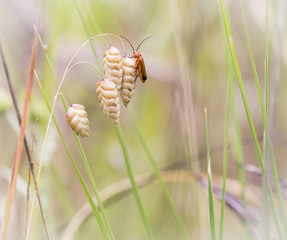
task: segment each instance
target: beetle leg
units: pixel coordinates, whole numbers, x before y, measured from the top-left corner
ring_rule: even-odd
[[[135,69],[134,70],[135,75],[137,72],[137,78],[139,74],[139,65],[137,64]]]
[[[133,83],[134,82],[137,80],[137,79],[139,75],[139,72],[134,79]]]

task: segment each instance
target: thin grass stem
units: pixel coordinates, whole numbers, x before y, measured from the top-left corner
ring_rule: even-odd
[[[266,22],[265,43],[265,107],[265,117],[263,118],[264,122],[264,128],[263,149],[264,152],[263,157],[263,162],[265,171],[263,172],[262,173],[263,179],[262,177],[263,183],[262,187],[263,195],[263,209],[262,207],[263,213],[263,224],[262,228],[263,230],[262,235],[264,239],[268,240],[270,232],[269,231],[269,193],[268,189],[269,181],[269,163],[270,153],[269,149],[270,147],[268,139],[269,138],[268,129],[268,8],[268,0],[266,0]],[[272,197],[272,192],[270,192],[270,197]]]
[[[262,119],[265,119],[265,113],[264,106],[262,98],[260,86],[259,82],[259,78],[257,73],[256,66],[252,49],[251,44],[251,43],[248,31],[246,20],[243,7],[242,0],[240,0],[240,4],[242,17],[243,19],[244,29],[248,47],[250,58],[253,74],[255,81],[257,93],[261,110],[262,115]]]
[[[30,148],[25,133],[24,136],[24,145],[28,160],[29,168],[30,169],[29,174],[31,173],[33,178],[35,190],[37,195],[38,202],[44,225],[46,224],[44,209],[42,205],[41,199],[39,191],[33,162],[32,160]],[[10,94],[12,98],[13,105],[15,109],[18,122],[19,126],[21,126],[22,119],[21,116],[19,108],[18,103],[12,83],[6,62],[6,60],[2,47],[1,42],[0,45],[0,53],[2,60],[3,65],[5,72],[6,78],[8,83]],[[25,236],[27,231],[29,215],[29,212],[26,212],[25,220],[24,235]],[[27,194],[28,196],[28,191]]]
[[[230,95],[230,86],[232,79],[232,71],[230,71],[230,66],[229,68],[230,63],[229,58],[229,53],[227,50],[227,67],[228,75],[227,73],[228,78],[227,83],[227,92],[226,103],[225,118],[225,122],[224,141],[224,145],[223,164],[223,180],[222,189],[221,208],[220,222],[219,235],[219,240],[222,240],[223,238],[224,217],[225,203],[225,195],[226,183],[227,169],[228,149],[228,140],[229,120],[229,115]]]
[[[208,182],[208,190],[209,208],[209,213],[210,231],[211,239],[213,240],[217,240],[216,239],[215,220],[213,196],[212,174],[211,167],[210,148],[209,141],[208,124],[207,113],[207,109],[205,109],[205,125],[206,137],[207,155],[207,164]]]
[[[98,222],[100,228],[106,240],[107,239],[111,239],[109,235],[109,233],[101,217],[99,212],[92,199],[92,197],[80,172],[68,148],[64,138],[56,120],[52,111],[52,109],[48,102],[46,95],[39,79],[36,73],[35,74],[38,81],[38,84],[45,100],[48,110],[49,110],[53,120],[61,139],[67,152],[75,170],[82,187],[91,206]]]
[[[62,207],[63,214],[65,218],[70,220],[75,215],[76,211],[76,210],[72,203],[66,190],[66,188],[63,183],[60,174],[61,176],[61,170],[57,168],[57,164],[52,163],[52,164],[49,165],[49,170],[51,174],[51,176],[53,180],[53,190],[54,188],[56,192],[60,203],[61,209]]]
[[[282,214],[282,222],[285,235],[286,240],[287,238],[287,219],[284,202],[282,194],[282,191],[280,185],[278,173],[274,155],[273,150],[272,153],[272,170],[274,181],[275,190],[277,195],[277,198],[279,203],[279,207]]]
[[[73,134],[77,144],[79,150],[86,170],[90,181],[92,185],[93,190],[99,205],[99,207],[101,211],[105,225],[108,231],[110,239],[114,239],[114,237],[109,223],[106,215],[104,207],[101,201],[95,181],[87,160],[85,153],[77,135],[76,135],[74,131],[73,130]],[[45,56],[52,74],[55,82],[58,87],[58,91],[60,88],[61,84],[64,80],[65,74],[69,72],[72,68],[78,64],[82,63],[86,63],[86,61],[81,61],[71,65],[72,61],[75,57],[78,52],[86,45],[87,41],[78,49],[76,53],[72,58],[67,67],[63,77],[60,84],[58,82],[55,75],[48,55],[45,51]],[[60,97],[65,110],[66,112],[67,110],[67,106],[61,94],[57,94],[61,96]],[[42,40],[39,34],[38,35],[38,39],[39,37],[40,44],[44,51],[44,45]],[[99,68],[95,65],[89,62],[87,63],[92,64],[99,72]],[[104,35],[106,34],[104,34],[92,37],[93,38]]]
[[[38,44],[37,35],[35,31],[33,38],[32,51],[31,53],[29,70],[26,87],[24,105],[22,119],[18,118],[19,124],[21,121],[20,127],[20,131],[14,161],[13,170],[10,183],[6,205],[2,223],[0,229],[0,238],[4,240],[7,239],[11,213],[12,205],[14,198],[16,186],[21,160],[23,144],[25,140],[25,132],[27,123],[29,104],[30,106],[30,100],[32,91],[33,81],[34,74],[33,73],[36,64]],[[37,195],[40,209],[42,218],[44,224],[45,234],[48,240],[50,238],[47,224],[45,214],[42,207],[41,200],[38,189],[37,180],[34,183],[36,190]],[[38,7],[37,22],[37,26],[39,25],[42,2],[41,0]],[[32,172],[34,179],[35,175],[33,170],[33,166],[31,160],[29,166]],[[2,59],[4,61],[4,56],[1,51]],[[28,145],[26,143],[26,151]],[[9,90],[12,91],[12,88]],[[16,103],[14,100],[14,104]]]
[[[146,215],[140,196],[138,187],[136,183],[135,179],[131,165],[129,156],[127,148],[120,128],[119,125],[116,125],[115,128],[116,133],[122,149],[123,154],[125,161],[127,172],[131,182],[132,186],[132,188],[136,201],[140,214],[144,227],[147,239],[153,239],[152,233],[147,219]]]
[[[266,184],[267,186],[266,185],[267,190],[265,191],[268,191],[266,195],[268,196],[266,197],[270,196],[270,200],[268,197],[268,203],[270,202],[271,207],[273,214],[275,222],[275,225],[277,229],[277,231],[279,235],[280,240],[283,240],[283,234],[281,229],[280,222],[277,209],[275,204],[272,190],[270,184]],[[269,234],[269,219],[267,220],[268,226],[268,232],[265,232]],[[270,235],[266,236],[266,239],[270,239]],[[264,235],[265,233],[263,230],[263,233]],[[269,211],[269,207],[268,205],[268,209]],[[268,216],[269,218],[269,214],[268,212]],[[265,236],[263,235],[263,236],[264,238]],[[265,217],[264,215],[263,217]],[[263,220],[264,222],[264,219]]]
[[[190,239],[188,232],[184,224],[183,220],[175,206],[170,195],[166,185],[163,180],[160,171],[152,154],[145,140],[143,132],[141,130],[137,120],[134,111],[129,105],[128,110],[130,115],[137,132],[140,140],[146,153],[152,167],[155,175],[166,198],[170,209],[182,234],[185,239]]]
[[[233,64],[237,78],[242,98],[248,121],[252,136],[255,147],[256,152],[258,159],[259,164],[262,172],[264,172],[264,166],[261,152],[254,125],[251,115],[249,106],[247,100],[243,84],[242,77],[235,49],[231,32],[229,25],[229,20],[228,20],[226,11],[225,6],[223,0],[220,0],[220,4],[221,10],[222,15],[225,28],[225,32],[228,40],[228,43],[232,58]]]
[[[88,37],[91,38],[92,34],[90,32],[83,15],[78,4],[77,0],[74,0],[74,3],[81,20],[83,24],[85,30]],[[98,67],[99,66],[101,65],[100,62],[98,55],[97,55],[95,47],[93,42],[90,42],[90,45],[94,54]],[[103,71],[101,68],[101,73],[103,76]]]
[[[109,223],[105,211],[103,204],[100,197],[99,192],[97,187],[91,170],[89,164],[82,146],[80,142],[79,138],[75,133],[73,130],[73,134],[76,140],[76,142],[80,151],[81,156],[83,160],[84,165],[89,178],[91,182],[94,193],[99,205],[99,207],[102,213],[104,223],[106,227],[109,234],[109,238],[112,239],[114,239],[114,237]]]

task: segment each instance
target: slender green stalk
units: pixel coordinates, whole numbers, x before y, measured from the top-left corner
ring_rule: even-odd
[[[114,240],[114,237],[109,223],[106,215],[105,210],[99,195],[99,192],[96,185],[95,181],[85,154],[82,146],[77,135],[76,135],[74,131],[73,130],[73,134],[75,139],[82,158],[84,163],[85,168],[87,172],[90,181],[91,181],[94,193],[96,197],[99,204],[99,207],[101,211],[105,225],[108,230],[110,238]],[[46,51],[44,51],[45,56],[46,59],[52,74],[54,80],[57,86],[59,86],[59,84],[57,80],[49,57]],[[62,95],[60,95],[61,100],[64,107],[65,111],[67,111],[67,106],[64,99]],[[38,35],[39,41],[42,48],[44,50],[44,45],[42,40],[39,34]]]
[[[92,35],[89,30],[88,26],[82,13],[78,4],[77,0],[74,0],[74,3],[76,7],[78,13],[82,22],[86,33],[89,38],[93,37],[92,36]],[[90,40],[90,45],[94,54],[96,61],[98,66],[101,66],[101,63],[96,52],[96,50],[93,42],[91,41]],[[101,73],[101,75],[103,75],[103,71],[101,67],[100,69]]]
[[[269,1],[266,0],[266,25],[265,48],[265,107],[264,136],[264,162],[266,171],[262,173],[263,175],[263,223],[264,221],[263,227],[264,231],[263,234],[266,240],[269,239],[269,201],[271,204],[276,226],[281,240],[283,237],[278,214],[273,198],[273,195],[271,187],[269,183],[270,176],[271,170],[272,165],[270,164],[275,162],[274,155],[271,156],[272,149],[269,140],[268,110],[269,88],[269,78],[268,73],[269,65],[269,51],[268,47],[269,43],[268,29],[269,17],[269,9],[268,5]],[[279,200],[281,195],[278,195]],[[277,180],[278,183],[278,177]],[[274,167],[273,170],[274,172]],[[269,198],[270,195],[270,200]]]
[[[269,239],[269,198],[268,193],[269,195],[268,186],[268,171],[266,171],[265,174],[262,174],[262,192],[263,196],[262,201],[262,220],[263,224],[262,229],[263,229],[262,233],[262,237],[267,240]],[[264,143],[263,150],[264,148],[264,153],[263,157],[265,166],[266,166],[267,154],[268,154],[267,151],[268,146],[267,145],[267,132],[264,132],[264,137],[263,141]],[[272,192],[269,193],[272,195]],[[266,126],[263,127],[266,128]]]
[[[263,157],[264,169],[267,171],[262,172],[263,188],[263,221],[263,235],[264,239],[268,240],[269,238],[269,194],[268,187],[269,181],[268,183],[269,177],[269,165],[268,161],[269,157],[269,148],[270,146],[268,142],[269,135],[268,134],[268,0],[266,0],[266,20],[265,53],[265,110],[264,127],[264,131],[263,146],[264,152]],[[272,195],[272,192],[269,193]]]
[[[236,74],[244,105],[249,124],[251,130],[252,136],[256,151],[263,178],[265,178],[265,168],[268,166],[265,166],[265,162],[262,156],[257,137],[252,118],[251,117],[250,111],[246,97],[244,88],[241,74],[237,58],[235,51],[234,45],[231,32],[228,21],[224,3],[223,0],[220,0],[220,5],[226,32],[227,37],[234,67]],[[270,187],[268,179],[262,180],[266,182],[266,184],[263,188],[266,194],[268,194],[272,199],[271,191],[267,191]],[[269,85],[268,84],[268,60],[265,67],[265,86]],[[268,146],[268,138],[266,138],[264,146],[264,155],[266,155],[265,151]],[[277,212],[273,210],[273,213],[276,221],[278,221],[278,216]],[[266,128],[268,121],[266,124],[266,119],[267,113],[265,109],[265,120],[263,119]],[[265,45],[268,47],[268,40]],[[268,86],[265,90],[268,93]],[[268,94],[264,98],[268,99]],[[268,59],[268,50],[266,55]],[[267,104],[267,101],[264,102]],[[280,232],[280,229],[277,230]],[[267,14],[266,16],[268,16],[268,12]],[[272,205],[272,209],[274,209],[273,207]],[[268,23],[268,18],[267,21]]]
[[[231,104],[232,118],[234,127],[235,135],[235,159],[237,168],[237,172],[241,188],[241,198],[242,204],[246,212],[247,201],[246,203],[246,180],[244,166],[244,157],[243,152],[242,139],[240,125],[239,121],[238,110],[236,102],[237,97],[236,96],[236,92],[234,87],[236,79],[232,79],[230,83],[231,93]],[[247,218],[244,224],[246,235],[245,234],[246,239],[252,239],[250,232],[248,228],[248,221]]]
[[[8,236],[8,228],[9,230],[13,202],[15,195],[16,185],[19,172],[22,155],[22,149],[24,144],[26,125],[27,127],[27,122],[31,96],[32,94],[32,90],[34,75],[33,71],[36,64],[38,44],[36,31],[33,36],[32,50],[30,57],[30,61],[25,92],[23,111],[21,119],[19,134],[17,142],[15,155],[13,163],[12,173],[10,182],[8,190],[8,194],[4,211],[3,212],[3,219],[1,219],[0,232],[0,239],[6,240]],[[34,182],[37,192],[37,196],[45,231],[45,234],[48,240],[50,239],[48,228],[46,220],[45,214],[42,207],[41,200],[38,189],[37,180]],[[42,1],[39,1],[38,12],[37,17],[37,21],[36,25],[39,26],[40,16],[41,11]],[[2,60],[3,58],[2,50],[1,49]],[[33,168],[31,169],[34,174]],[[35,176],[33,173],[33,177]],[[12,91],[12,89],[9,90]]]
[[[241,187],[241,195],[242,203],[244,207],[246,206],[245,189],[246,182],[244,168],[244,160],[242,144],[242,140],[239,120],[237,107],[236,100],[236,92],[234,87],[233,70],[231,55],[229,49],[227,35],[223,38],[225,39],[225,43],[227,64],[227,76],[229,81],[230,95],[232,108],[232,116],[235,134],[235,159],[237,166],[237,172]],[[222,25],[224,31],[224,27],[223,18],[222,20]],[[223,34],[225,35],[225,31]],[[255,70],[256,72],[256,67]]]
[[[119,126],[115,127],[120,144],[122,148],[123,153],[125,160],[128,173],[129,176],[132,184],[133,190],[136,200],[141,216],[145,229],[146,234],[148,238],[149,239],[153,239],[152,234],[146,217],[145,214],[141,201],[139,193],[133,174],[131,167],[129,158],[126,146],[120,129]],[[77,9],[79,15],[84,26],[87,35],[90,39],[91,35],[90,32],[84,17],[78,5],[77,0],[74,0],[75,5]],[[101,66],[98,56],[93,44],[91,44],[91,47],[97,61],[98,66]],[[102,69],[101,67],[101,72],[103,75]]]
[[[29,177],[28,177],[30,180],[30,174],[32,174],[32,176],[34,183],[35,190],[37,197],[39,206],[43,221],[44,226],[48,231],[46,224],[46,219],[42,204],[42,203],[38,187],[37,177],[36,176],[34,166],[31,155],[32,155],[32,151],[29,146],[27,139],[26,134],[24,134],[24,145],[27,156],[29,168]],[[16,96],[15,92],[14,87],[13,87],[5,57],[2,47],[1,42],[0,43],[0,54],[8,85],[14,108],[15,108],[17,118],[19,126],[21,126],[22,118],[20,113],[19,106]],[[27,236],[26,235],[28,228],[27,228],[29,224],[28,223],[29,216],[28,205],[27,206],[27,212],[26,217],[27,221],[25,221],[25,228],[24,235],[22,236]],[[27,191],[29,192],[30,185],[30,181],[28,181]],[[27,194],[27,203],[28,201],[28,192]],[[49,235],[47,235],[47,238],[49,238]]]
[[[228,78],[227,91],[226,103],[225,118],[225,124],[224,143],[224,147],[223,166],[223,179],[222,190],[221,209],[220,224],[219,235],[219,239],[223,239],[223,230],[224,220],[225,200],[226,178],[227,173],[227,169],[228,149],[228,142],[229,116],[230,93],[230,86],[232,79],[232,71],[230,71],[230,66],[229,68],[230,63],[229,58],[229,52],[227,52],[227,67],[228,75],[227,73]]]
[[[84,151],[80,142],[79,138],[75,133],[73,130],[73,134],[75,138],[81,155],[84,163],[85,168],[87,172],[89,178],[91,182],[93,190],[99,205],[100,210],[101,210],[104,222],[109,234],[110,239],[114,239],[114,237],[109,223],[107,218],[103,204],[100,198],[99,193],[91,170],[87,159]]]
[[[265,130],[267,134],[266,135],[267,138],[265,139],[268,139],[268,103],[268,67],[268,60],[269,62],[268,53],[268,11],[268,0],[266,0],[266,28],[265,45],[265,117]],[[268,146],[269,145],[265,146],[268,147]],[[268,165],[264,166],[267,167],[267,166]]]
[[[267,184],[266,189],[267,187],[266,191],[269,191],[266,193],[267,197],[270,196],[270,201],[268,197],[268,202],[270,202],[272,210],[274,217],[275,223],[279,236],[280,240],[286,239],[287,238],[283,238],[282,230],[281,229],[280,222],[276,205],[275,204],[272,191],[270,184]],[[269,235],[268,236],[262,235],[266,238],[264,239],[270,239]],[[269,219],[268,219],[267,223],[269,223]],[[268,228],[268,232],[269,230],[269,226],[267,226]],[[268,216],[269,218],[269,213],[268,212]],[[268,205],[268,209],[269,211],[269,207]],[[265,217],[264,214],[263,217]],[[262,233],[265,234],[265,232]],[[269,234],[269,232],[267,233]],[[264,219],[263,220],[264,222]]]
[[[273,92],[270,88],[270,95],[269,128],[270,143],[273,148],[273,142],[275,134],[276,124],[276,115],[278,107],[277,106],[277,99],[279,95],[279,89],[281,78],[282,59],[283,51],[282,53],[283,41],[284,29],[286,17],[285,16],[285,9],[286,1],[282,0],[277,1],[277,10],[276,14],[277,22],[277,29],[275,33],[275,39],[274,39],[276,46],[274,50],[273,72]],[[272,153],[271,151],[272,157],[272,172],[274,180],[274,184],[281,213],[286,213],[281,189],[280,188],[280,184],[275,160],[274,151],[271,147]],[[287,238],[287,218],[286,214],[281,214],[282,222],[286,240]]]
[[[45,46],[43,42],[39,33],[37,32],[38,33],[38,37],[41,47],[43,51],[50,70],[54,81],[55,81],[56,85],[58,86],[59,84],[54,71],[52,65],[50,58],[46,50],[45,51]],[[63,96],[64,95],[60,95],[61,101],[64,107],[64,108],[66,112],[68,108],[65,102],[65,100]]]
[[[272,152],[272,166],[273,174],[275,189],[277,196],[281,213],[286,213],[285,210],[284,200],[283,199],[281,190],[280,185],[277,169],[276,163],[275,160],[273,150]],[[285,237],[287,240],[287,219],[286,214],[282,214],[283,222],[282,220],[283,226],[283,228],[285,232]]]
[[[245,203],[245,190],[246,182],[244,168],[244,160],[242,144],[242,140],[240,126],[239,122],[237,106],[236,101],[236,95],[234,87],[234,79],[231,84],[232,100],[231,99],[232,105],[232,118],[234,123],[235,137],[235,158],[237,166],[238,172],[238,177],[241,185],[242,191],[241,197],[244,201]]]
[[[166,198],[170,209],[182,234],[185,238],[186,239],[190,239],[188,232],[184,224],[183,220],[175,206],[170,195],[166,185],[163,180],[159,169],[153,156],[146,142],[142,131],[141,130],[135,115],[131,107],[129,105],[128,110],[131,117],[137,132],[140,140],[149,159],[153,169],[155,175]]]
[[[236,54],[232,36],[231,31],[229,26],[229,22],[227,16],[225,6],[223,0],[220,0],[220,4],[224,25],[229,47],[232,57],[233,64],[237,78],[241,94],[245,109],[249,125],[251,132],[257,155],[259,163],[262,173],[264,172],[264,167],[263,163],[262,156],[257,136],[253,122],[250,111],[245,92],[243,84],[242,77],[238,61]]]
[[[117,126],[116,124],[115,128],[117,135],[118,139],[120,143],[125,161],[126,166],[128,175],[130,179],[132,186],[133,191],[136,201],[140,214],[144,227],[147,239],[153,239],[152,233],[148,222],[140,196],[139,192],[134,176],[129,157],[127,148],[124,140],[122,134],[121,130],[118,124]]]
[[[74,160],[67,146],[64,138],[56,120],[54,116],[54,114],[52,114],[52,116],[53,121],[56,127],[62,141],[67,152],[75,170],[83,189],[90,204],[98,222],[100,228],[105,238],[106,239],[110,239],[108,230],[107,230],[105,225],[103,221],[102,220],[97,208],[94,203],[92,199],[92,197],[88,190],[88,189],[81,174],[78,169]],[[38,83],[46,103],[48,110],[52,113],[52,111],[51,107],[48,102],[46,95],[38,78]]]
[[[51,176],[53,180],[53,189],[55,189],[57,193],[58,198],[60,203],[60,205],[66,218],[70,220],[76,213],[76,211],[70,200],[64,185],[60,177],[59,172],[54,163],[53,163],[49,165],[49,169]]]
[[[101,32],[100,28],[97,23],[95,17],[96,15],[95,14],[91,12],[91,8],[90,6],[92,3],[92,1],[84,1],[89,14],[89,16],[95,29],[96,34],[100,34],[102,31]],[[89,2],[89,6],[88,4]]]
[[[211,164],[210,154],[209,137],[208,128],[207,113],[207,109],[205,109],[205,124],[206,136],[207,154],[207,161],[208,169],[207,167],[208,179],[208,188],[209,206],[209,212],[210,230],[211,238],[212,240],[216,240],[215,220],[214,208],[213,195],[212,177]]]
[[[243,21],[244,26],[245,34],[247,41],[250,58],[253,74],[255,81],[260,106],[262,114],[262,119],[265,119],[265,112],[262,97],[261,92],[258,75],[257,72],[254,58],[253,54],[250,40],[247,25],[246,20],[242,3],[242,0],[240,0],[240,4]]]

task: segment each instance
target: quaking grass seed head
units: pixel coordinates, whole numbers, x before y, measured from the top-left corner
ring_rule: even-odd
[[[102,108],[104,113],[113,124],[116,125],[119,123],[120,111],[119,91],[118,91],[116,86],[112,80],[108,79],[103,79],[97,83],[96,88],[96,93],[97,93],[101,108]]]
[[[105,78],[111,80],[116,86],[117,90],[120,90],[121,86],[123,70],[122,67],[122,58],[119,50],[116,48],[112,46],[105,51],[104,55],[103,64],[103,68],[105,76]]]
[[[84,106],[80,104],[72,104],[71,107],[69,107],[66,113],[66,118],[67,124],[68,122],[73,131],[74,130],[76,134],[80,136],[82,138],[88,137],[90,132],[89,125],[88,115],[86,111]]]
[[[121,86],[120,94],[123,104],[127,107],[133,95],[135,87],[136,87],[136,66],[137,68],[136,60],[133,58],[131,58],[126,56],[122,58],[123,76]]]

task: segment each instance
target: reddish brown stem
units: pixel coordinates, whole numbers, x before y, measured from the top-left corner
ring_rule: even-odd
[[[27,234],[28,227],[29,215],[30,210],[29,209],[30,193],[30,189],[29,191],[30,187],[31,175],[31,170],[29,167],[28,176],[28,180],[26,194],[27,194],[26,199],[25,210],[24,227],[24,232],[23,236],[25,237]]]
[[[35,32],[33,41],[29,73],[27,81],[26,92],[22,119],[20,127],[20,134],[19,134],[17,146],[12,173],[7,200],[5,210],[4,219],[2,222],[0,234],[0,239],[6,240],[7,239],[10,220],[11,210],[14,197],[18,174],[21,161],[23,143],[25,136],[25,132],[27,121],[28,112],[30,99],[32,90],[34,71],[36,61],[36,57],[38,44],[37,36],[36,32]],[[40,2],[38,15],[37,22],[37,27],[39,24],[39,18],[41,6],[41,0]],[[49,238],[48,232],[47,225],[44,217],[44,223],[48,240]]]
[[[34,38],[33,45],[31,59],[30,69],[27,83],[25,99],[24,103],[24,107],[21,125],[20,128],[20,134],[18,138],[18,140],[16,152],[12,174],[9,190],[6,206],[3,224],[2,223],[1,230],[1,235],[3,239],[3,240],[7,239],[9,225],[11,212],[11,206],[13,202],[14,197],[17,178],[21,161],[22,150],[23,146],[24,136],[26,127],[28,112],[29,103],[32,89],[33,77],[33,70],[35,65],[36,59],[37,45],[37,41],[36,34]]]

